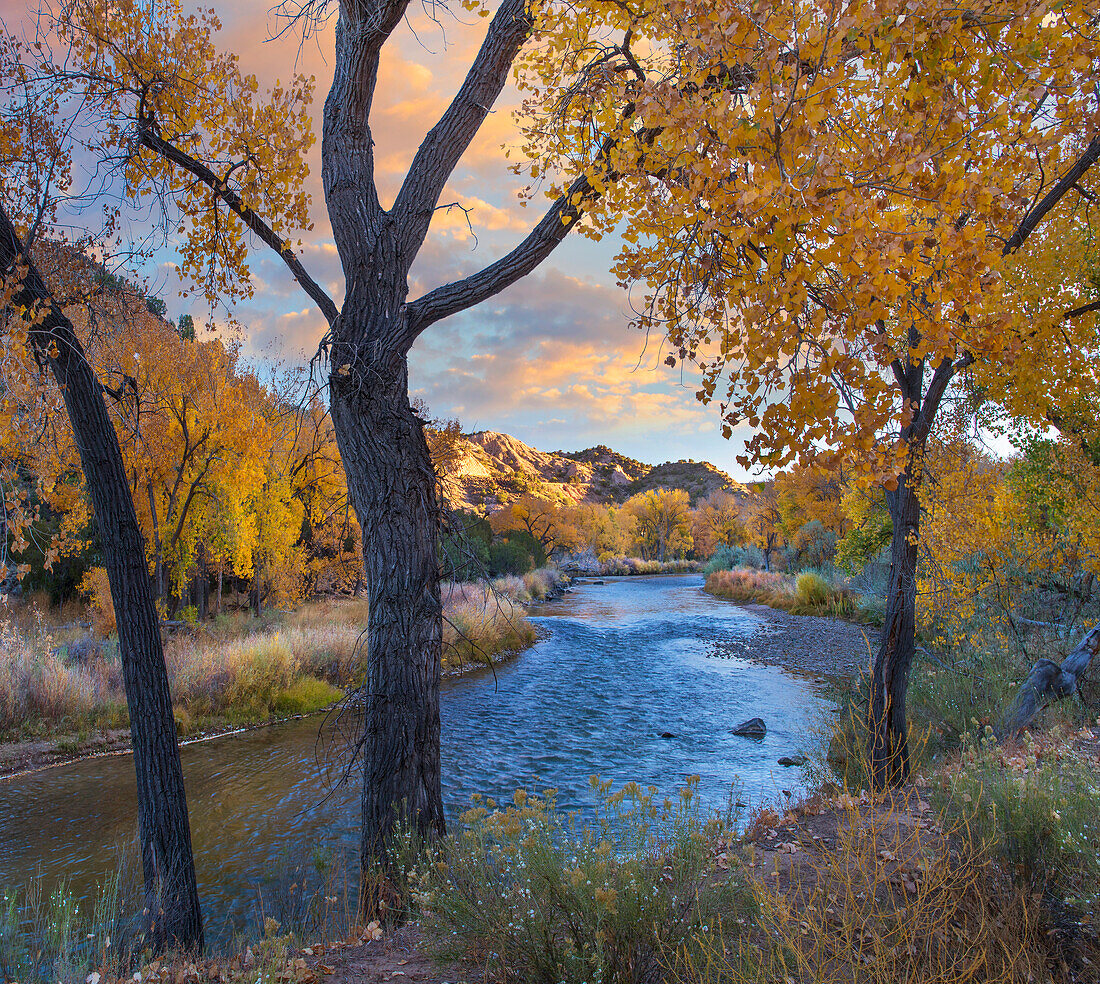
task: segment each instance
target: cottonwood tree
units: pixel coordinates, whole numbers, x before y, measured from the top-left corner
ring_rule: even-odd
[[[408,276],[447,181],[504,87],[524,46],[547,53],[561,45],[554,32],[534,29],[550,8],[520,0],[504,0],[491,17],[485,38],[456,96],[420,146],[391,207],[383,208],[376,184],[371,114],[382,51],[404,18],[409,0],[345,0],[307,5],[307,19],[336,12],[334,81],[325,101],[320,156],[327,211],[345,279],[345,301],[339,306],[307,271],[291,237],[308,226],[307,153],[314,141],[308,114],[313,82],[299,76],[263,95],[233,55],[217,51],[211,38],[218,25],[213,14],[184,15],[176,0],[150,5],[130,0],[65,0],[52,27],[71,54],[65,63],[43,67],[83,100],[122,163],[130,197],[159,196],[179,237],[181,275],[225,302],[251,291],[245,258],[250,244],[273,249],[329,324],[321,347],[328,360],[331,415],[348,480],[350,498],[362,529],[365,579],[370,600],[367,680],[362,691],[363,863],[383,855],[385,838],[398,816],[407,815],[425,832],[444,830],[439,751],[441,609],[437,549],[440,509],[423,423],[409,403],[407,367],[409,348],[434,323],[488,299],[536,268],[559,245],[587,207],[601,200],[619,164],[645,153],[647,135],[626,124],[591,154],[592,173],[574,177],[517,247],[478,272],[409,301]],[[631,70],[629,23],[623,22],[613,38],[594,37],[595,47],[572,65],[577,78]],[[612,216],[594,214],[590,233],[610,227]],[[584,34],[591,25],[580,15],[573,30]],[[636,111],[628,105],[615,111],[625,119]]]
[[[120,658],[129,715],[137,783],[138,824],[145,889],[143,921],[148,945],[158,949],[168,944],[201,950],[203,937],[185,791],[158,619],[145,558],[145,547],[130,494],[118,439],[104,399],[104,388],[89,362],[70,318],[31,258],[25,237],[41,232],[56,217],[58,202],[72,191],[68,175],[71,145],[56,124],[60,105],[47,93],[40,99],[22,98],[31,91],[22,61],[28,52],[0,33],[0,77],[6,81],[0,113],[0,312],[5,327],[0,348],[4,371],[6,413],[18,392],[41,395],[47,371],[57,383],[72,430],[94,511],[117,619]]]
[[[532,66],[527,153],[580,174],[595,141],[605,140],[627,104],[640,116],[630,124],[650,142],[633,163],[620,160],[610,198],[632,201],[617,269],[623,282],[645,285],[640,326],[666,335],[678,357],[700,368],[702,401],[718,401],[727,437],[742,422],[755,429],[742,463],[780,468],[799,458],[838,462],[882,485],[893,521],[892,558],[882,642],[875,661],[868,717],[870,770],[877,786],[905,780],[909,769],[905,704],[914,643],[920,481],[924,448],[950,386],[977,364],[1021,364],[1033,337],[1057,337],[1057,319],[1027,320],[1004,281],[1011,257],[1100,157],[1096,89],[1099,26],[1096,0],[954,3],[930,0],[800,0],[783,6],[674,0],[657,8],[585,7],[606,34],[627,25],[636,44],[576,85],[569,73],[585,49],[574,26],[574,7],[555,14],[559,44]]]
[[[631,537],[644,558],[663,561],[672,556],[682,556],[692,549],[692,515],[688,493],[682,489],[657,488],[636,494],[625,502],[622,508],[623,514],[632,520]]]
[[[779,498],[774,481],[760,483],[754,487],[746,500],[744,508],[744,526],[746,541],[760,550],[763,554],[766,572],[771,570],[771,559],[776,550],[783,545],[782,516],[779,504]]]
[[[697,556],[710,556],[718,546],[735,547],[744,538],[744,531],[741,505],[736,495],[720,490],[712,493],[698,503],[695,514],[693,535],[694,547]]]
[[[489,519],[493,533],[500,535],[516,530],[523,530],[539,543],[548,556],[560,545],[573,539],[574,533],[569,529],[566,515],[558,504],[540,496],[527,494],[492,514]]]

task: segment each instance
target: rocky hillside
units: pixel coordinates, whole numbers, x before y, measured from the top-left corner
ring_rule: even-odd
[[[463,435],[458,456],[444,485],[451,505],[489,513],[525,494],[535,494],[565,504],[571,501],[620,503],[639,492],[658,487],[679,488],[688,491],[693,503],[719,489],[742,494],[745,487],[708,462],[683,461],[668,462],[654,466],[624,456],[603,445],[576,452],[542,452],[511,436],[490,430]]]

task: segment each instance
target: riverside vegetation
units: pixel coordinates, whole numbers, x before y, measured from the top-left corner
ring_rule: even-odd
[[[8,889],[3,942],[4,973],[17,980],[128,979],[206,981],[322,980],[328,968],[372,966],[387,980],[398,970],[421,981],[488,980],[700,984],[847,982],[1083,982],[1097,979],[1100,939],[1092,919],[1099,868],[1095,815],[1100,761],[1092,685],[1083,683],[1079,700],[1051,704],[1027,733],[996,738],[993,732],[1037,656],[1059,660],[1100,612],[1080,553],[1060,552],[1053,568],[1038,565],[1039,546],[1075,538],[1073,517],[1039,531],[1015,525],[1033,489],[1000,472],[1000,511],[993,518],[981,494],[953,500],[952,527],[971,531],[950,567],[921,566],[919,641],[909,701],[914,783],[891,793],[871,793],[866,758],[866,679],[834,680],[836,707],[804,750],[811,795],[741,807],[734,791],[726,811],[704,810],[691,786],[669,801],[634,783],[616,790],[595,779],[597,811],[589,820],[558,809],[552,792],[519,790],[510,803],[476,802],[448,837],[427,843],[407,829],[397,839],[398,861],[357,890],[344,865],[318,848],[313,864],[279,877],[258,899],[253,932],[205,960],[144,954],[123,872],[106,886],[101,901],[78,904],[65,890]],[[798,570],[798,552],[778,537],[768,572],[762,548],[748,541],[716,552],[707,566],[711,593],[798,611],[874,621],[876,546],[850,575],[835,550],[809,569]],[[269,623],[255,619],[259,638],[335,622],[362,602],[327,603]],[[483,586],[456,583],[448,603],[482,615]],[[517,578],[501,583],[506,592],[522,592]]]
[[[744,812],[734,796],[722,811],[702,809],[691,782],[671,800],[631,782],[618,789],[594,777],[595,815],[585,820],[556,806],[553,792],[518,791],[505,805],[477,798],[451,835],[428,844],[406,827],[395,837],[396,865],[356,894],[338,865],[318,852],[311,870],[290,872],[278,891],[257,898],[256,931],[202,961],[185,955],[143,956],[140,939],[129,933],[125,871],[108,883],[98,901],[78,905],[62,885],[47,897],[33,884],[27,897],[8,892],[0,918],[0,972],[19,981],[140,980],[206,982],[321,981],[335,970],[342,980],[391,979],[396,971],[416,981],[480,980],[628,984],[657,980],[686,984],[853,982],[927,984],[1095,980],[1100,941],[1089,917],[1096,896],[1095,808],[1098,758],[1073,729],[1002,744],[965,742],[948,760],[908,789],[873,797],[817,757],[823,783],[815,794]],[[370,968],[377,976],[348,976],[340,967]]]
[[[178,733],[182,736],[262,722],[324,709],[362,681],[365,658],[363,633],[369,606],[365,600],[324,598],[284,612],[268,608],[258,618],[244,613],[224,614],[203,622],[192,622],[167,637],[165,647]],[[6,607],[0,626],[0,737],[10,740],[58,736],[60,751],[77,752],[95,732],[126,728],[127,720],[109,596],[103,593],[92,605],[94,635],[57,620],[75,613],[75,606],[50,610],[39,597]],[[489,665],[534,643],[535,631],[525,614],[525,604],[543,600],[560,590],[564,582],[557,570],[548,568],[482,582],[452,583],[444,591],[444,673],[455,673]]]

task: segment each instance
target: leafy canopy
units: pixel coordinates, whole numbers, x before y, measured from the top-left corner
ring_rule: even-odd
[[[600,194],[581,230],[596,237],[627,215],[616,270],[623,284],[645,285],[638,326],[666,334],[679,358],[695,363],[702,377],[701,400],[719,400],[727,437],[741,420],[755,429],[742,463],[781,466],[812,452],[858,460],[889,487],[907,452],[897,437],[915,418],[927,366],[949,378],[973,361],[1014,365],[1034,339],[1055,332],[1061,311],[1027,322],[1006,270],[1012,265],[1010,242],[1021,218],[1098,131],[1094,81],[1100,68],[1097,0],[987,0],[963,7],[940,0],[796,0],[790,3],[686,0],[640,5],[591,2],[540,7],[541,41],[527,55],[519,82],[526,91],[525,131],[532,176],[559,165],[567,178],[585,173]],[[916,396],[901,382],[908,369],[920,370]]]

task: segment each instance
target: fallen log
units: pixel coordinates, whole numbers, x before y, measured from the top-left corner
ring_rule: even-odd
[[[1015,699],[1006,712],[999,731],[1002,737],[1016,734],[1026,727],[1042,707],[1051,700],[1059,700],[1076,694],[1079,680],[1088,669],[1092,660],[1100,650],[1100,624],[1090,630],[1061,664],[1046,659],[1040,660],[1033,666]]]

